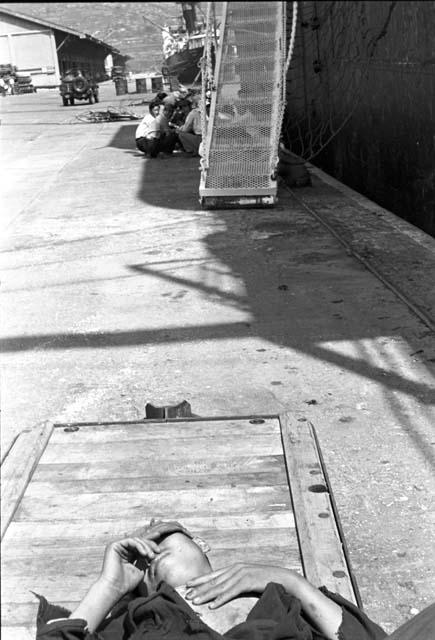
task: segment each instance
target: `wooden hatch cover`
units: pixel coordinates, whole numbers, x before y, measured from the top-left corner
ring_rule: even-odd
[[[287,567],[303,573],[316,587],[323,585],[360,605],[356,586],[353,580],[331,491],[313,427],[307,422],[298,422],[287,413],[282,415],[214,418],[197,418],[108,423],[44,424],[21,433],[6,456],[2,468],[2,630],[8,640],[26,640],[35,638],[35,621],[38,602],[33,592],[43,594],[49,601],[73,609],[99,574],[104,548],[108,542],[135,531],[152,517],[178,520],[209,543],[211,565],[217,567],[239,561],[266,562]]]

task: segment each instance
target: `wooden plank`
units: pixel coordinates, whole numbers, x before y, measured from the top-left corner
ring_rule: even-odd
[[[122,425],[79,426],[77,431],[72,432],[64,430],[63,426],[56,426],[49,442],[58,444],[91,443],[117,441],[115,442],[134,440],[171,440],[175,438],[193,438],[206,437],[212,440],[225,436],[238,436],[247,437],[265,435],[280,435],[279,419],[264,419],[261,424],[251,423],[247,419],[243,420],[213,421],[190,422],[164,423],[137,423]]]
[[[132,420],[79,421],[69,422],[55,423],[55,428],[62,428],[68,426],[102,427],[113,426],[124,426],[139,424],[149,425],[156,424],[160,425],[185,423],[186,424],[210,422],[208,423],[224,423],[235,420],[236,421],[248,420],[249,422],[263,420],[279,420],[279,414],[275,414],[265,413],[266,414],[233,415],[235,414],[220,416],[197,416],[169,418],[148,418]]]
[[[272,417],[259,424],[232,418],[223,422],[219,420],[82,426],[78,431],[66,432],[60,427],[55,429],[3,540],[4,625],[12,629],[34,626],[37,604],[31,590],[41,593],[54,603],[79,602],[100,571],[105,545],[112,540],[138,530],[141,524],[147,524],[150,517],[176,518],[211,545],[210,560],[215,568],[234,562],[248,561],[281,565],[302,572],[301,556],[286,476],[288,463],[282,421]],[[318,461],[310,470],[318,472],[320,468]]]
[[[29,626],[29,627],[35,624],[38,605],[29,603],[18,604],[16,603],[9,603],[4,606],[3,616],[11,626],[17,624],[21,625],[25,624]],[[243,614],[236,617],[236,622],[229,625],[229,627],[241,620],[239,619],[244,619],[249,611],[255,603],[255,601],[247,601],[244,599],[238,601],[237,604],[242,603],[246,603],[247,607]],[[70,602],[56,603],[71,611],[75,610],[79,602]],[[7,636],[7,640],[9,640],[9,636]]]
[[[90,447],[87,443],[79,444],[69,444],[67,448],[61,444],[49,444],[41,457],[41,463],[60,463],[122,460],[126,462],[133,456],[144,461],[162,458],[167,460],[172,457],[178,459],[185,455],[195,456],[201,459],[225,457],[233,455],[243,456],[278,455],[282,453],[282,446],[279,438],[273,435],[267,436],[254,436],[248,440],[229,436],[224,437],[211,443],[208,438],[191,439],[187,438],[178,438],[171,440],[160,440],[145,441],[140,439],[117,443],[115,447],[112,442],[96,444]]]
[[[52,552],[25,558],[8,556],[2,560],[2,573],[4,578],[19,577],[33,590],[38,592],[38,585],[29,586],[29,580],[40,580],[43,574],[52,579],[56,579],[61,575],[68,576],[67,584],[70,578],[68,577],[99,574],[102,564],[104,552],[104,546],[97,549],[90,547],[83,547],[81,551],[72,553],[67,548],[57,550],[53,548]],[[228,564],[228,558],[231,557],[231,562],[261,562],[261,558],[266,562],[274,563],[290,561],[292,565],[300,565],[296,535],[294,535],[291,547],[290,543],[277,545],[266,544],[260,549],[256,543],[242,547],[238,545],[233,547],[229,545],[224,548],[213,548],[208,555],[213,565],[217,566],[224,566]],[[5,601],[13,601],[13,596],[8,594],[8,587],[3,585]]]
[[[36,624],[30,624],[27,626],[6,626],[2,625],[2,634],[5,639],[10,640],[35,640],[36,634]]]
[[[53,426],[51,422],[45,422],[32,429],[21,432],[1,465],[1,539],[10,523],[24,493],[28,483],[52,432]]]
[[[6,584],[2,597],[2,603],[31,603],[34,597],[32,591],[43,594],[49,601],[56,602],[70,600],[81,600],[92,582],[96,580],[101,570],[103,555],[103,549],[96,555],[94,551],[87,553],[85,549],[80,556],[73,557],[69,554],[63,558],[55,557],[47,565],[47,558],[38,557],[31,560],[24,561],[20,560],[15,564],[9,559],[3,570],[3,583]],[[212,566],[216,568],[226,566],[230,563],[242,562],[267,563],[301,571],[300,557],[297,545],[293,549],[284,547],[266,547],[261,549],[257,546],[241,548],[214,550],[209,555]]]
[[[350,571],[345,557],[332,506],[330,493],[323,471],[311,424],[294,421],[290,414],[286,413],[280,416],[283,444],[289,478],[289,482],[305,577],[317,587],[324,585],[330,590],[338,593],[356,604],[356,598],[350,576]]]
[[[150,513],[166,519],[174,514],[180,519],[188,515],[210,515],[228,513],[264,511],[280,511],[290,509],[290,497],[287,487],[236,487],[229,489],[198,489],[194,492],[187,490],[169,491],[143,491],[131,493],[94,494],[51,496],[38,498],[34,495],[24,496],[15,514],[15,521],[43,521],[62,520],[68,522],[76,520],[83,521],[124,518],[135,514],[138,520],[146,521]]]
[[[284,457],[281,451],[281,455],[240,456],[236,455],[230,457],[226,456],[219,459],[200,459],[189,455],[177,460],[169,460],[160,458],[159,460],[144,460],[135,456],[130,457],[127,465],[124,460],[108,461],[91,461],[83,463],[51,464],[39,463],[33,475],[33,480],[40,481],[78,480],[144,477],[148,476],[157,479],[165,478],[169,476],[191,476],[211,474],[251,473],[278,472],[285,468]]]
[[[89,540],[98,539],[103,545],[110,539],[132,534],[142,525],[148,524],[150,517],[150,513],[144,519],[122,518],[106,521],[89,521],[84,527],[82,522],[69,522],[67,529],[64,522],[52,521],[48,522],[26,521],[20,522],[12,521],[4,537],[3,544],[11,545],[11,553],[15,544],[19,544],[21,540],[24,545],[31,545],[33,539],[37,539],[41,545],[55,546],[60,538],[69,539],[73,545],[89,544]],[[223,536],[227,531],[238,530],[243,537],[245,531],[255,530],[260,536],[263,529],[272,529],[277,530],[281,528],[290,530],[294,528],[294,518],[291,510],[277,511],[279,512],[222,514],[201,516],[189,515],[182,518],[181,523],[196,535],[207,538],[210,534],[221,532]]]
[[[238,548],[242,549],[250,547],[273,547],[294,548],[297,541],[296,531],[294,526],[290,527],[270,528],[259,529],[253,528],[243,530],[237,529],[218,530],[214,529],[203,529],[195,530],[195,534],[201,537],[207,541],[212,551],[217,550],[229,549],[233,550]]]
[[[26,497],[35,496],[39,497],[43,496],[94,493],[109,493],[118,492],[129,493],[141,491],[161,491],[166,492],[171,490],[188,489],[192,491],[203,488],[213,488],[228,489],[236,487],[269,486],[287,485],[287,480],[284,469],[279,473],[235,474],[222,475],[173,476],[157,478],[147,477],[83,480],[60,480],[49,482],[32,481],[27,490]]]
[[[15,625],[20,626],[25,625],[27,626],[36,625],[36,618],[39,602],[34,595],[33,597],[33,601],[24,603],[16,603],[2,602],[1,615],[3,621],[7,622],[12,628],[16,628]],[[59,602],[55,603],[71,611],[75,609],[79,603],[79,601],[70,601]],[[4,638],[9,640],[9,635],[5,635]],[[33,635],[32,640],[35,640],[35,635]],[[2,631],[4,631],[3,624],[2,625]]]
[[[91,549],[98,553],[110,542],[124,536],[128,532],[115,533],[113,523],[108,523],[103,534],[84,537],[71,537],[69,529],[64,527],[56,541],[51,537],[38,537],[34,536],[30,539],[24,539],[18,540],[12,537],[5,537],[3,544],[3,552],[5,559],[16,556],[22,559],[38,557],[48,557],[63,556],[68,553],[78,555],[83,550]],[[280,527],[282,528],[246,529],[232,529],[222,530],[206,529],[196,530],[195,534],[206,540],[212,550],[242,548],[253,546],[261,547],[265,546],[282,547],[294,546],[297,544],[296,533],[294,527]],[[141,529],[131,529],[128,535],[140,535]]]

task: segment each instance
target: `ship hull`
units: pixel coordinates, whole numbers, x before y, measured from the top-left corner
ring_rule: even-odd
[[[203,55],[204,47],[198,47],[193,49],[187,49],[176,53],[166,58],[164,61],[163,73],[165,74],[176,76],[181,83],[186,84],[192,83],[200,72],[200,60]]]

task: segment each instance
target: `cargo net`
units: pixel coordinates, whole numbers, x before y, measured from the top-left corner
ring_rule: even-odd
[[[281,139],[289,150],[308,161],[317,156],[350,119],[359,103],[359,98],[366,87],[366,80],[376,53],[378,43],[387,33],[396,2],[369,3],[362,1],[321,1],[298,2],[294,50],[286,77],[286,104]],[[287,34],[292,29],[296,3],[287,2]]]
[[[228,2],[221,26],[221,56],[215,70],[215,83],[209,119],[206,129],[203,153],[202,194],[206,195],[212,191],[214,195],[248,194],[253,196],[258,189],[259,194],[276,191],[276,182],[272,176],[276,165],[278,145],[283,113],[285,50],[285,15],[283,2]]]

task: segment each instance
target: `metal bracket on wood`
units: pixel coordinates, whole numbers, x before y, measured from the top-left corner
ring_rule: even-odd
[[[157,419],[192,417],[191,406],[186,400],[184,400],[177,405],[166,405],[161,407],[157,407],[150,403],[146,403],[145,409],[146,419]]]

